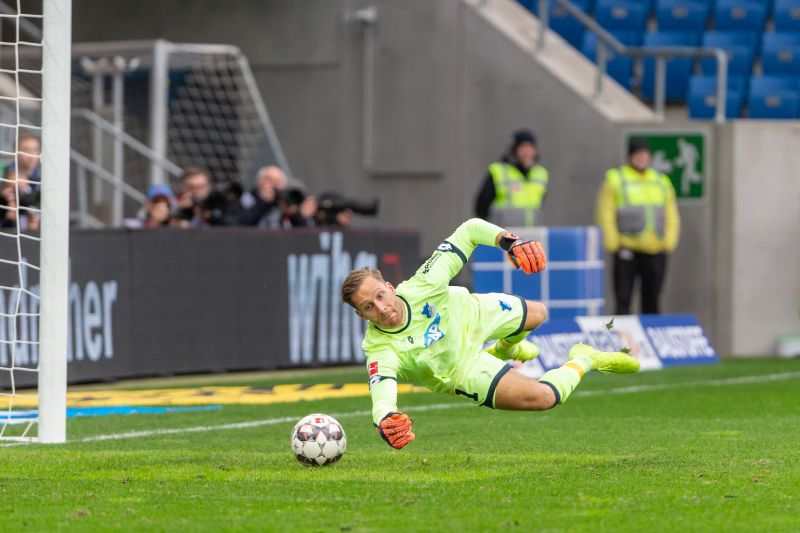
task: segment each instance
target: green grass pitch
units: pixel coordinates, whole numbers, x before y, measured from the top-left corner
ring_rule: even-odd
[[[70,444],[53,446],[25,445],[0,448],[0,523],[3,531],[489,531],[800,531],[800,360],[729,361],[717,366],[687,367],[630,376],[590,375],[567,403],[545,413],[497,412],[469,405],[469,401],[430,394],[401,395],[401,407],[412,415],[418,440],[402,451],[391,450],[372,430],[368,397],[264,406],[226,406],[220,411],[75,419],[69,421]],[[296,419],[315,411],[337,416],[348,434],[348,451],[340,463],[328,468],[304,468],[291,457],[288,439],[293,422],[273,422],[284,417]],[[273,421],[250,427],[172,433],[114,440],[88,441],[92,436],[260,421]],[[302,374],[302,382],[363,382],[364,370],[339,370]],[[298,376],[281,377],[246,383],[262,385],[298,381]]]

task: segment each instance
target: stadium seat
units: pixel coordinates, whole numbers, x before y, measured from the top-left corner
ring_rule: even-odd
[[[661,0],[656,9],[656,18],[659,31],[690,31],[701,32],[706,30],[709,11],[709,6],[704,3],[699,3],[695,0]]]
[[[721,48],[727,51],[729,56],[728,74],[748,77],[751,73],[757,41],[757,33],[742,31],[710,31],[703,34],[701,46],[711,48]],[[703,58],[701,62],[702,72],[706,74],[716,74],[716,60],[712,58]]]
[[[750,31],[761,33],[764,29],[767,10],[767,5],[757,1],[727,0],[719,0],[714,10],[714,27],[719,30],[727,30]]]
[[[692,76],[689,81],[689,117],[695,119],[713,119],[716,111],[716,90],[717,78],[713,76]],[[729,76],[726,94],[726,109],[725,114],[727,119],[740,118],[742,107],[744,101],[745,79],[741,77]]]
[[[672,58],[666,62],[666,84],[665,91],[666,99],[672,101],[685,101],[688,93],[688,80],[692,72],[694,62],[693,58],[687,57]],[[692,47],[697,46],[699,40],[698,35],[693,32],[660,32],[644,34],[643,47]],[[655,59],[645,58],[644,64],[643,94],[646,99],[654,99],[655,89]]]
[[[575,48],[580,48],[583,39],[584,29],[581,23],[563,8],[550,0],[549,7],[549,27],[563,38]],[[538,0],[518,0],[522,5],[538,16]],[[590,0],[571,0],[577,7],[588,13],[591,4]]]
[[[776,0],[774,8],[774,15],[775,31],[800,31],[800,0]]]
[[[749,117],[763,119],[795,119],[800,117],[800,79],[794,76],[765,76],[751,77],[748,103]]]
[[[632,86],[633,59],[628,57],[613,55],[607,64],[607,73],[618,83],[630,91]],[[593,61],[596,61],[597,42],[597,38],[595,34],[587,32],[584,37],[583,44],[581,49],[584,55]],[[614,31],[610,33],[622,43],[627,46],[639,46],[641,43],[641,35],[637,32]]]
[[[763,34],[761,59],[764,74],[791,74],[800,75],[800,32],[795,33],[785,32],[782,33],[771,32]]]
[[[596,10],[596,21],[603,27],[608,30],[644,31],[647,22],[648,8],[647,2],[638,2],[630,0],[599,0]]]

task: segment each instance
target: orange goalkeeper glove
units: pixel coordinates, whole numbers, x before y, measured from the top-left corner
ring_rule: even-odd
[[[381,420],[379,425],[376,426],[376,430],[383,439],[391,446],[396,449],[401,449],[415,439],[415,435],[412,430],[412,421],[406,414],[398,412],[390,412]]]
[[[509,233],[500,238],[499,246],[506,251],[507,258],[513,267],[516,269],[522,268],[525,274],[537,273],[545,269],[546,263],[546,259],[543,247],[541,243],[536,241],[525,241],[520,239],[514,234]]]

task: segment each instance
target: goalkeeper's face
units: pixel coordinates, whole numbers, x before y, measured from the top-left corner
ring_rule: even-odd
[[[351,299],[358,315],[362,318],[371,322],[379,327],[392,329],[403,324],[405,319],[405,307],[402,301],[397,297],[395,289],[390,282],[383,282],[372,277],[366,277]]]

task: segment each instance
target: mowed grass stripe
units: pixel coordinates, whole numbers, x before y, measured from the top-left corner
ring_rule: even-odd
[[[582,397],[621,394],[631,394],[674,389],[727,386],[735,385],[800,379],[800,372],[778,373],[696,381],[621,387],[589,391],[577,391],[572,397]],[[299,419],[301,415],[297,415],[241,422],[213,425],[147,430],[90,436],[70,441],[72,443],[81,443],[139,438],[156,436],[231,430],[253,428],[292,422]],[[415,412],[474,407],[471,403],[464,402],[452,403],[440,403],[410,407],[407,411],[412,414]],[[342,413],[330,413],[337,418],[359,417],[372,415],[370,410],[359,410]],[[3,447],[24,445],[28,443],[15,442],[2,445]]]

